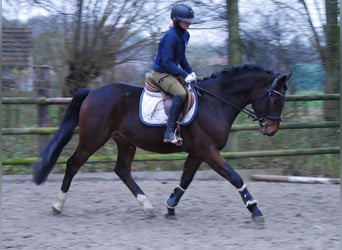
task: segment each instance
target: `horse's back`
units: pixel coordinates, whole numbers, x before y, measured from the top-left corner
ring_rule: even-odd
[[[111,96],[116,95],[120,95],[123,93],[128,96],[136,95],[142,92],[143,87],[139,85],[123,83],[111,83],[100,87],[93,90],[92,93],[98,95],[96,96],[103,97],[108,95]]]
[[[130,103],[135,100],[139,103],[139,98],[142,92],[142,87],[138,85],[129,84],[121,83],[111,83],[92,90],[87,98],[83,104],[88,104],[99,106],[105,108],[112,105],[120,103]]]

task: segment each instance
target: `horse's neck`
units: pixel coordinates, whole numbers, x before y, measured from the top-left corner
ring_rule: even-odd
[[[240,109],[240,110],[244,108],[249,102],[249,98],[255,86],[254,81],[248,77],[225,77],[225,75],[222,75],[205,83],[204,81],[201,87],[209,92],[214,94],[219,99],[223,101],[226,105],[230,104],[236,108]]]
[[[227,83],[225,87],[213,81],[209,81],[199,84],[200,89],[204,90],[203,96],[205,105],[204,106],[208,105],[213,106],[211,110],[215,110],[215,114],[220,117],[220,120],[226,124],[226,128],[231,126],[234,121],[244,106],[244,102],[242,101],[241,94],[234,94]],[[210,80],[216,80],[215,78]],[[200,98],[198,102],[201,102]]]

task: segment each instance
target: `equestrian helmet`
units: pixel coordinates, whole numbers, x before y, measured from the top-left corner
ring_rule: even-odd
[[[189,23],[193,23],[197,21],[197,20],[195,17],[194,12],[190,5],[189,5],[186,3],[178,3],[172,8],[171,13],[171,19],[175,21],[183,21]]]

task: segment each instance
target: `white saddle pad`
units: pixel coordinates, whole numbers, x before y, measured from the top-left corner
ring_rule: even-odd
[[[166,125],[168,117],[164,109],[164,105],[162,100],[163,96],[162,93],[157,92],[159,93],[148,91],[145,87],[140,98],[139,116],[142,123],[149,126],[162,126]],[[194,99],[194,104],[184,118],[180,121],[180,125],[186,126],[190,124],[194,118],[197,112],[197,96],[198,95],[194,94],[195,98]]]

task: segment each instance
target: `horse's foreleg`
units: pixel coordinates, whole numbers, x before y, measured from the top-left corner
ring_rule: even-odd
[[[179,186],[174,189],[167,201],[168,216],[172,216],[175,215],[175,208],[178,204],[185,191],[188,187],[192,181],[195,174],[199,167],[201,163],[201,160],[197,158],[190,155],[189,154],[184,164],[183,172],[181,178]]]
[[[126,185],[132,193],[136,198],[138,202],[142,207],[145,212],[148,216],[152,217],[154,216],[153,207],[148,198],[132,177],[131,172],[131,165],[136,151],[136,147],[121,139],[115,137],[115,141],[117,142],[118,153],[117,160],[115,168],[115,172],[119,177]]]
[[[246,185],[239,174],[230,166],[218,152],[213,152],[209,158],[208,157],[207,163],[218,173],[223,177],[229,181],[234,187],[236,187],[246,207],[251,213],[253,219],[259,222],[263,222],[263,215],[257,206],[257,201],[253,198]]]

